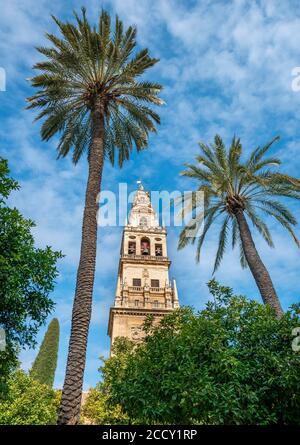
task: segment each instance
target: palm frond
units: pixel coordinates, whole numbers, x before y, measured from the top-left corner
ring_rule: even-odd
[[[248,160],[245,165],[248,170],[251,171],[257,164],[271,147],[272,145],[280,139],[278,135],[269,142],[262,147],[259,147],[254,150],[251,154]]]
[[[222,259],[225,251],[227,241],[228,227],[228,223],[230,218],[228,214],[224,219],[222,226],[220,231],[219,238],[218,248],[216,256],[213,270],[213,274],[214,274],[220,265]]]
[[[299,240],[296,235],[291,225],[286,219],[276,212],[272,211],[268,209],[264,209],[263,211],[270,216],[274,217],[289,233],[293,239],[296,245],[300,248],[300,244]]]
[[[239,233],[239,238],[240,256],[240,262],[242,269],[246,269],[248,267],[248,263],[246,258],[244,249],[243,244]]]
[[[251,221],[256,228],[263,237],[267,243],[270,247],[274,247],[274,244],[269,229],[267,225],[256,213],[253,207],[248,204],[246,208],[247,215],[248,215]]]

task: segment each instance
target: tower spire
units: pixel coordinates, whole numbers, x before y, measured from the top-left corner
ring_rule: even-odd
[[[151,204],[150,196],[149,192],[145,191],[141,181],[137,181],[139,186],[134,196],[133,201],[132,207],[130,211],[129,218],[129,226],[136,227],[143,227],[148,228],[155,227],[159,227],[159,222],[156,213]]]

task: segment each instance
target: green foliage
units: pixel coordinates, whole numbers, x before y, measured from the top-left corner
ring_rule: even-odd
[[[106,361],[103,370],[104,382],[109,381],[109,406],[120,405],[129,418],[136,418],[139,422],[181,424],[300,424],[300,354],[292,350],[292,329],[300,325],[300,305],[294,305],[280,320],[276,316],[272,308],[233,294],[230,288],[220,286],[216,281],[212,280],[208,285],[213,298],[201,312],[195,314],[191,308],[182,308],[165,317],[158,326],[154,325],[143,343],[127,353],[116,351],[115,355]]]
[[[198,180],[197,191],[204,192],[204,208],[197,198],[194,191],[187,197],[183,211],[187,215],[192,214],[194,219],[190,220],[182,231],[179,240],[179,248],[183,248],[189,243],[194,243],[197,239],[197,261],[199,261],[203,243],[211,226],[221,218],[219,239],[214,268],[214,273],[221,263],[225,250],[229,243],[230,231],[232,249],[237,245],[240,249],[240,260],[242,267],[246,267],[247,263],[235,214],[237,208],[241,208],[270,247],[274,247],[270,231],[267,224],[261,216],[275,218],[278,223],[288,231],[299,248],[300,244],[292,228],[298,223],[296,219],[285,205],[276,199],[278,197],[300,199],[300,183],[299,179],[278,172],[277,168],[281,163],[280,159],[265,156],[272,146],[279,138],[275,138],[264,146],[256,148],[245,161],[241,160],[243,149],[240,139],[233,138],[230,148],[227,150],[220,136],[216,135],[213,145],[200,144],[200,153],[196,158],[196,164],[186,164],[187,169],[180,174]],[[204,221],[203,231],[199,234]],[[189,233],[194,230],[194,237]]]
[[[58,319],[54,318],[50,323],[44,338],[37,356],[33,364],[32,368],[30,372],[30,376],[34,379],[39,381],[40,383],[49,385],[51,388],[53,385],[57,363],[57,359],[59,343],[59,324]]]
[[[54,303],[49,296],[54,287],[54,282],[58,272],[56,266],[57,260],[62,256],[60,252],[53,251],[49,246],[44,249],[35,247],[31,230],[34,225],[32,221],[24,218],[16,208],[11,208],[6,205],[6,199],[12,190],[18,190],[18,183],[9,177],[9,172],[6,161],[0,158],[0,327],[5,328],[7,345],[6,351],[0,352],[0,376],[1,392],[3,388],[3,383],[10,370],[16,366],[16,359],[18,351],[21,347],[31,347],[35,345],[35,337],[39,329],[53,308]]]
[[[0,425],[45,425],[56,424],[57,415],[60,398],[59,392],[52,390],[48,385],[44,385],[31,378],[20,369],[9,376],[8,383],[8,392],[5,399],[0,399]]]
[[[2,205],[5,201],[5,200],[13,190],[17,190],[19,187],[18,183],[14,180],[8,176],[9,172],[8,164],[7,160],[0,158],[0,204]]]
[[[120,405],[112,406],[109,403],[109,395],[101,382],[94,388],[90,389],[85,402],[83,406],[81,411],[81,415],[82,423],[90,424],[107,425],[128,424],[129,420],[128,416],[123,412]]]
[[[28,99],[30,108],[42,109],[36,119],[45,119],[41,129],[42,138],[47,141],[56,134],[60,133],[60,141],[58,147],[58,156],[66,156],[73,148],[73,160],[76,164],[84,152],[88,155],[93,134],[92,117],[96,104],[100,104],[104,117],[104,149],[106,157],[114,164],[116,148],[120,167],[124,160],[128,159],[134,145],[138,151],[147,147],[148,133],[156,131],[155,124],[160,122],[159,117],[148,105],[160,105],[164,102],[158,97],[161,87],[159,83],[138,80],[149,68],[156,64],[158,60],[149,56],[148,49],[136,50],[136,28],[131,26],[125,31],[122,21],[116,16],[114,30],[112,29],[110,15],[102,9],[98,26],[92,27],[87,20],[86,11],[82,7],[82,16],[75,14],[75,24],[68,22],[64,23],[53,17],[60,33],[59,37],[52,34],[46,34],[52,47],[39,47],[38,51],[47,59],[33,66],[40,73],[31,79],[31,83],[38,91]]]
[[[97,384],[96,388],[92,388],[89,392],[86,400],[82,409],[83,420],[85,423],[102,424],[128,424],[129,422],[129,418],[123,411],[119,404],[111,404],[110,399],[111,383],[120,376],[124,367],[126,367],[127,359],[128,355],[132,353],[134,345],[131,341],[123,337],[119,337],[114,342],[112,349],[112,356],[107,360],[102,359],[104,366],[100,368],[105,379]],[[134,422],[130,419],[130,423]]]

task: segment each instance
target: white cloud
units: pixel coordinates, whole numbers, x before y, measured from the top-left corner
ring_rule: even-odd
[[[162,60],[151,70],[151,77],[159,78],[165,87],[163,95],[167,105],[161,109],[162,122],[158,134],[152,137],[149,151],[136,156],[121,169],[105,166],[103,188],[116,190],[118,182],[129,182],[131,187],[137,179],[145,179],[146,186],[154,189],[165,188],[169,190],[190,188],[193,183],[178,176],[182,163],[192,161],[197,151],[197,140],[211,141],[216,132],[221,134],[228,143],[234,134],[241,136],[247,151],[281,133],[282,139],[273,151],[282,158],[286,170],[295,175],[299,172],[299,119],[300,95],[291,90],[291,68],[300,65],[300,13],[295,1],[249,2],[245,0],[184,2],[177,0],[116,0],[103,2],[113,11],[117,12],[127,25],[136,23],[138,27],[138,40],[141,46],[148,46],[152,55]],[[75,168],[69,160],[56,161],[55,142],[40,143],[39,124],[32,125],[34,113],[24,110],[25,99],[32,91],[25,79],[32,74],[31,65],[40,58],[33,46],[45,43],[44,32],[56,30],[49,13],[70,18],[74,6],[78,10],[80,5],[76,1],[62,2],[56,1],[11,0],[2,4],[0,19],[0,65],[6,69],[8,77],[7,91],[0,96],[5,113],[2,117],[0,133],[2,153],[9,158],[14,175],[20,179],[22,190],[13,195],[12,202],[26,215],[36,221],[35,235],[39,245],[49,244],[65,253],[66,257],[61,263],[61,274],[55,294],[57,309],[63,331],[57,380],[57,386],[62,383],[63,378],[81,233],[81,222],[87,170],[87,163],[83,159]],[[89,386],[95,382],[96,364],[95,352],[108,350],[109,343],[105,333],[109,305],[113,302],[121,233],[119,229],[101,228],[99,232],[94,306],[89,345],[86,378]],[[201,265],[194,265],[195,252],[192,247],[176,252],[177,238],[174,230],[170,230],[169,249],[173,263],[172,272],[176,276],[182,302],[202,307],[209,296],[205,283],[210,279],[216,247],[215,240],[217,232],[213,230],[203,251]],[[258,247],[282,296],[285,306],[298,299],[298,252],[281,228],[274,226],[276,249],[270,251],[257,237]],[[249,271],[241,271],[237,256],[230,252],[225,256],[223,264],[216,276],[218,280],[240,292],[259,297],[254,281]],[[101,6],[97,0],[84,0],[80,3],[87,5],[89,16],[95,18]],[[21,354],[26,367],[34,355]]]

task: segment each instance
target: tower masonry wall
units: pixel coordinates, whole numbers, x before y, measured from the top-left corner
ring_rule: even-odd
[[[120,252],[120,258],[116,291],[114,304],[110,310],[108,330],[112,345],[115,338],[120,336],[128,338],[136,342],[141,342],[145,334],[142,327],[146,317],[151,314],[156,324],[168,313],[179,307],[177,289],[175,280],[170,284],[169,274],[170,262],[167,252],[167,230],[160,226],[157,216],[150,202],[149,194],[141,185],[134,198],[133,205],[129,215],[129,224],[124,228]]]

